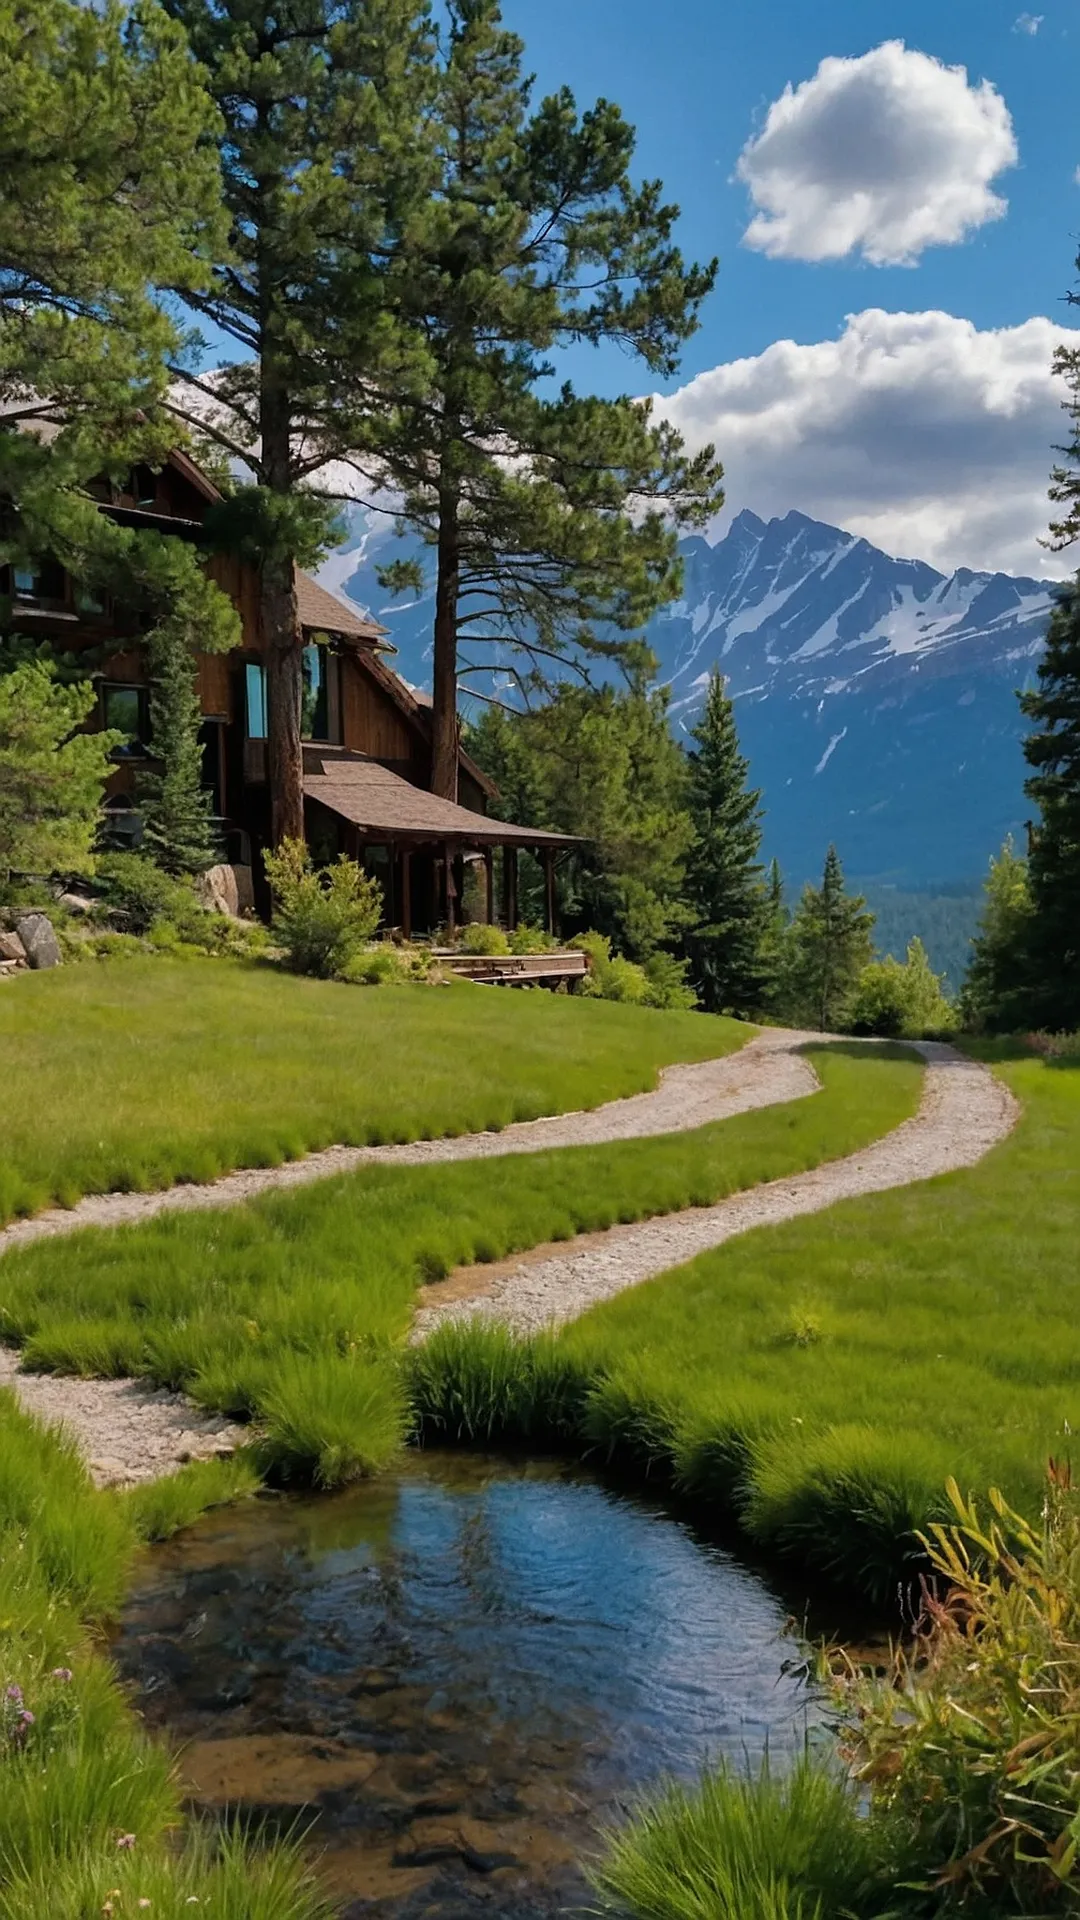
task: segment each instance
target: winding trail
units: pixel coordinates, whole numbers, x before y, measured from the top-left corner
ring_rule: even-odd
[[[976,1163],[1013,1128],[1020,1111],[1006,1088],[983,1067],[943,1044],[920,1043],[927,1070],[918,1114],[868,1148],[805,1173],[737,1193],[719,1204],[542,1247],[498,1265],[467,1269],[424,1291],[413,1338],[424,1339],[444,1318],[493,1317],[524,1333],[567,1321],[621,1290],[664,1272],[744,1231],[819,1211],[844,1198],[899,1187]],[[370,1164],[413,1165],[521,1154],[692,1130],[721,1119],[810,1095],[821,1085],[800,1048],[832,1037],[769,1028],[739,1051],[715,1061],[667,1068],[656,1090],[588,1110],[517,1124],[497,1132],[382,1147],[328,1149],[284,1166],[232,1174],[207,1186],[185,1185],[154,1193],[89,1196],[72,1209],[53,1209],[0,1231],[0,1253],[83,1228],[135,1224],[170,1211],[234,1206],[265,1192],[283,1191]],[[150,1390],[140,1382],[83,1380],[18,1372],[18,1354],[0,1349],[0,1386],[12,1386],[26,1408],[46,1420],[64,1423],[78,1438],[99,1484],[125,1484],[156,1477],[189,1459],[209,1458],[235,1447],[242,1431],[198,1412],[180,1395]]]

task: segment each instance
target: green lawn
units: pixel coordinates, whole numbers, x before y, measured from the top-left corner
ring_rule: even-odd
[[[933,1515],[948,1473],[976,1491],[995,1483],[1029,1511],[1038,1511],[1045,1458],[1073,1454],[1080,1418],[1080,1067],[1013,1058],[998,1067],[1025,1107],[1018,1130],[976,1168],[921,1185],[841,1204],[811,1219],[756,1232],[601,1306],[569,1329],[560,1343],[564,1356],[595,1383],[591,1416],[593,1437],[647,1435],[699,1497],[735,1508],[756,1539],[869,1591],[885,1588],[897,1571],[887,1543]]]
[[[270,1195],[234,1210],[170,1214],[134,1228],[90,1230],[11,1253],[0,1262],[0,1337],[26,1344],[27,1364],[89,1373],[148,1374],[229,1411],[256,1410],[269,1420],[277,1467],[330,1480],[381,1461],[401,1435],[406,1411],[395,1354],[407,1330],[417,1284],[454,1267],[611,1224],[716,1200],[729,1192],[851,1152],[906,1119],[917,1102],[922,1069],[910,1055],[886,1057],[828,1047],[814,1057],[825,1088],[820,1094],[684,1134],[519,1157],[421,1167],[372,1166],[286,1195]]]
[[[82,966],[24,977],[0,992],[4,1116],[0,1147],[0,1220],[37,1210],[52,1200],[71,1205],[82,1193],[167,1186],[178,1180],[205,1181],[233,1168],[273,1165],[331,1144],[367,1144],[481,1130],[651,1089],[663,1064],[717,1057],[745,1043],[752,1030],[735,1022],[682,1013],[665,1013],[542,993],[501,992],[473,987],[360,989],[288,976],[264,966],[154,958]]]

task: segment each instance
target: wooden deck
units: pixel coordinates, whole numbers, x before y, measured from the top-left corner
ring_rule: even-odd
[[[589,971],[587,954],[574,950],[518,955],[475,956],[448,949],[435,949],[434,958],[449,971],[478,983],[515,987],[540,986],[554,989],[564,982],[570,985],[582,979]]]

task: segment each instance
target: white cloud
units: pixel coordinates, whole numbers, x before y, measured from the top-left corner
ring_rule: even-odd
[[[1009,329],[979,331],[971,322],[942,312],[893,313],[872,309],[849,317],[841,337],[808,345],[780,340],[757,356],[720,365],[655,404],[695,447],[711,439],[725,465],[729,515],[747,506],[765,517],[796,509],[861,535],[893,554],[927,560],[948,572],[961,564],[1050,577],[1077,565],[1077,554],[1057,559],[1037,545],[1050,517],[1047,488],[1053,443],[1062,438],[1062,384],[1049,371],[1054,348],[1063,339],[1080,346],[1080,334],[1041,316]]]
[[[1014,23],[1014,31],[1033,37],[1037,35],[1045,19],[1045,15],[1034,15],[1029,12],[1022,12]]]
[[[1008,203],[992,191],[991,181],[1019,158],[1011,117],[1003,98],[989,82],[970,83],[965,68],[946,65],[895,40],[857,58],[825,58],[812,78],[786,90],[770,107],[762,131],[744,147],[736,169],[757,209],[743,237],[746,245],[773,256],[824,262],[860,253],[873,265],[912,265],[927,246],[959,242],[975,229],[1004,215]]]

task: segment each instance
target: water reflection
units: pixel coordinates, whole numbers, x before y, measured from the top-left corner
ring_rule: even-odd
[[[693,1775],[709,1757],[779,1755],[802,1742],[812,1702],[788,1672],[783,1604],[754,1573],[699,1539],[658,1504],[624,1496],[560,1465],[429,1453],[412,1457],[398,1473],[329,1500],[264,1502],[211,1517],[146,1560],[115,1648],[149,1722],[185,1745],[183,1769],[194,1802],[211,1809],[244,1807],[279,1821],[314,1818],[328,1883],[349,1914],[449,1920],[480,1905],[492,1915],[544,1915],[586,1897],[576,1861],[595,1844],[596,1828],[664,1774]]]

